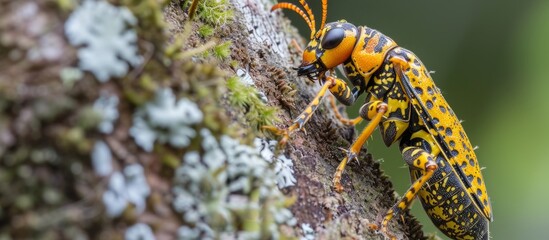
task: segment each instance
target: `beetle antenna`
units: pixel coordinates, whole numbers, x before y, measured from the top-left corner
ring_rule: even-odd
[[[311,40],[313,37],[315,32],[315,28],[308,16],[300,8],[293,4],[292,3],[282,2],[283,3],[278,3],[272,6],[271,11],[273,11],[277,9],[288,9],[293,11],[300,15],[305,21],[307,24],[311,31]]]
[[[323,29],[325,25],[327,17],[327,0],[322,0],[322,19],[321,24],[319,29]]]
[[[311,20],[312,29],[311,30],[311,40],[316,32],[316,24],[314,16],[311,9],[305,0],[299,0],[299,1],[306,11],[308,15],[310,20]]]

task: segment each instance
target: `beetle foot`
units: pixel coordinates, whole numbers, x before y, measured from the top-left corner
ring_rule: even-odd
[[[397,240],[396,236],[389,231],[386,226],[382,226],[380,229],[380,226],[378,224],[374,223],[370,223],[369,225],[368,223],[368,228],[372,231],[382,234],[386,239],[395,240]]]
[[[281,136],[282,137],[279,141],[279,146],[283,148],[285,146],[289,139],[290,132],[288,128],[279,128],[275,126],[262,126],[262,129],[266,130],[277,136]]]
[[[339,193],[343,192],[343,187],[341,184],[341,180],[342,174],[349,160],[355,160],[358,162],[357,154],[351,149],[346,149],[340,148],[346,155],[339,165],[334,175],[333,181],[332,181],[335,191]]]

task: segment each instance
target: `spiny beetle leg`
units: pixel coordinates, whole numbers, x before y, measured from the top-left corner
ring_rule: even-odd
[[[366,104],[372,104],[378,106],[371,110],[376,112],[371,114],[375,116],[372,119],[364,129],[360,135],[346,152],[347,152],[347,156],[342,160],[337,169],[334,175],[333,183],[334,187],[337,192],[342,192],[343,188],[340,182],[342,174],[350,157],[356,158],[362,147],[366,141],[371,135],[381,120],[383,116],[387,110],[387,105],[381,101],[377,101]]]
[[[282,149],[284,148],[290,137],[290,135],[293,130],[295,124],[287,128],[279,128],[275,126],[262,126],[262,129],[266,130],[270,132],[275,135],[282,137],[279,141],[278,146],[277,148]]]
[[[414,146],[402,148],[402,154],[404,159],[411,169],[418,169],[422,172],[422,176],[417,179],[406,192],[404,196],[386,213],[380,228],[375,224],[371,224],[370,228],[375,230],[379,229],[383,235],[392,239],[394,236],[388,229],[388,222],[395,216],[400,216],[401,212],[408,208],[419,191],[423,186],[431,177],[438,167],[432,155],[423,149]]]
[[[352,126],[354,126],[360,123],[363,119],[361,116],[360,118],[360,116],[353,119],[348,119],[342,116],[338,109],[337,105],[336,104],[335,97],[332,95],[331,94],[329,98],[331,107],[332,108],[335,114],[335,116],[339,121],[345,125]]]
[[[293,120],[293,124],[287,128],[281,129],[275,126],[263,126],[262,128],[274,134],[283,137],[279,142],[279,148],[283,148],[293,133],[297,130],[301,130],[316,110],[318,107],[323,97],[330,86],[333,85],[333,81],[329,79],[323,83],[322,87],[315,97],[301,113],[297,118]]]

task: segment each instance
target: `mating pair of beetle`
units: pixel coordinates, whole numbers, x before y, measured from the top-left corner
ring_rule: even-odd
[[[389,221],[409,207],[415,197],[419,196],[425,210],[435,225],[445,234],[453,239],[489,239],[489,223],[492,219],[491,207],[479,165],[476,156],[460,122],[434,83],[427,69],[412,52],[399,46],[391,39],[376,30],[363,26],[356,26],[345,21],[341,21],[325,24],[327,13],[327,0],[322,0],[322,21],[318,32],[313,14],[305,0],[299,0],[306,13],[296,5],[284,2],[273,5],[272,10],[283,8],[296,12],[305,20],[311,30],[310,41],[303,53],[302,63],[297,70],[298,74],[320,83],[322,87],[315,98],[288,128],[282,129],[271,126],[265,128],[282,136],[281,143],[286,143],[292,133],[302,128],[312,115],[320,103],[325,93],[329,90],[338,101],[346,105],[351,105],[362,93],[367,93],[366,102],[360,109],[360,117],[353,119],[345,119],[337,114],[339,120],[348,125],[356,125],[365,118],[369,123],[348,150],[346,156],[337,168],[333,182],[335,188],[339,193],[343,190],[339,180],[348,161],[356,158],[363,145],[378,125],[384,142],[388,146],[398,141],[403,158],[408,165],[413,183],[405,194],[386,214],[380,226],[372,223],[371,228],[380,230],[382,234],[391,239],[396,239],[387,228]],[[354,85],[352,89],[344,80],[334,77],[334,68],[343,65],[347,78]],[[337,111],[332,97],[332,107]]]

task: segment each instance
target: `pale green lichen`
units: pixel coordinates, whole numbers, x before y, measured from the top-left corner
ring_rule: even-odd
[[[168,143],[174,147],[185,147],[189,145],[191,139],[197,134],[191,126],[203,120],[203,115],[201,111],[195,103],[187,99],[183,99],[177,100],[170,88],[164,88],[158,90],[153,101],[149,102],[134,114],[133,124],[130,130],[130,134],[135,140],[138,145],[146,151],[151,152],[155,142],[164,143]]]
[[[115,121],[118,119],[119,113],[117,108],[119,101],[118,96],[113,94],[109,94],[108,92],[101,92],[100,96],[94,103],[93,107],[96,112],[101,116],[101,121],[97,127],[99,131],[105,134],[113,133],[114,125]]]
[[[120,216],[130,203],[134,205],[137,213],[143,213],[146,206],[146,199],[149,195],[151,191],[144,174],[145,173],[143,167],[139,164],[132,164],[124,168],[123,173],[119,172],[114,172],[110,177],[107,191],[104,192],[103,197],[103,202],[106,206],[107,214],[112,217]]]
[[[62,81],[65,86],[70,88],[71,87],[78,81],[83,78],[84,74],[80,69],[71,67],[67,67],[63,69],[62,69],[60,73],[60,77]]]
[[[128,26],[136,26],[137,20],[127,8],[123,7],[116,7],[103,0],[94,1],[92,0],[85,0],[71,15],[65,24],[65,32],[69,41],[72,45],[80,47],[78,51],[79,65],[80,69],[92,72],[99,81],[104,82],[108,81],[112,77],[122,77],[127,73],[129,68],[128,64],[134,67],[142,63],[142,57],[138,55],[138,50],[136,45],[137,39],[137,35],[135,31],[128,29]]]
[[[303,223],[301,226],[302,234],[304,235],[299,239],[304,240],[314,240],[315,238],[315,233],[313,229],[311,228],[310,224],[306,223]]]
[[[110,149],[105,142],[100,140],[95,143],[91,155],[92,165],[96,174],[103,177],[107,176],[113,171],[112,158],[112,154]]]
[[[259,153],[261,157],[274,166],[273,169],[276,174],[276,181],[279,188],[284,188],[294,186],[296,182],[294,175],[293,164],[292,160],[284,155],[275,155],[275,149],[278,142],[274,140],[270,140],[266,139],[256,138],[254,141],[254,145],[256,149]]]
[[[124,239],[127,240],[154,240],[156,239],[150,226],[144,223],[137,223],[127,229],[124,235]]]
[[[296,224],[296,220],[286,206],[286,199],[276,186],[276,174],[269,165],[268,160],[261,157],[265,155],[272,156],[250,146],[239,143],[236,139],[223,135],[218,141],[208,129],[202,129],[200,135],[202,140],[201,144],[202,154],[197,151],[187,152],[183,157],[182,165],[176,171],[173,191],[175,198],[173,203],[174,209],[182,214],[182,218],[186,224],[179,229],[179,239],[209,239],[242,237],[246,236],[254,239],[263,238],[271,238],[278,239],[280,235],[278,227],[283,224],[292,226]]]

